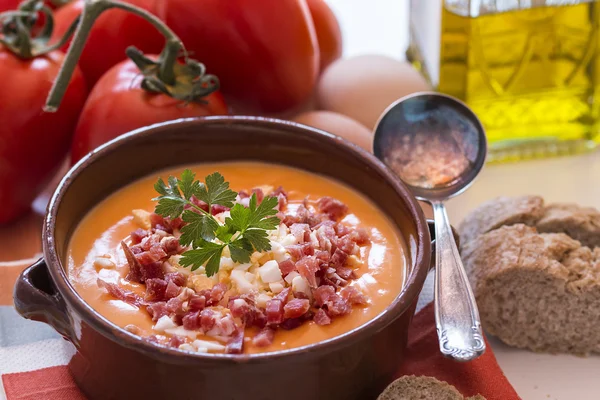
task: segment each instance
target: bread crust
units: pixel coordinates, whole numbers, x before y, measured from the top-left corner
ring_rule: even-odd
[[[540,352],[586,354],[600,351],[600,247],[591,248],[582,244],[577,238],[593,246],[600,244],[600,213],[596,210],[573,205],[557,204],[543,206],[543,201],[531,197],[515,199],[512,203],[508,198],[499,199],[499,206],[487,205],[480,207],[467,217],[460,229],[461,234],[467,234],[462,239],[461,255],[476,297],[484,329],[509,345]],[[477,214],[491,210],[503,210],[509,214],[483,217]],[[513,223],[520,218],[526,223]],[[480,227],[478,221],[485,221]]]
[[[472,397],[466,398],[456,390],[456,388],[446,382],[440,381],[433,377],[423,376],[417,376],[411,375],[399,378],[390,384],[379,396],[376,400],[429,400],[433,399],[440,400],[485,400],[485,397],[479,395]]]
[[[500,197],[487,202],[483,203],[469,214],[460,225],[458,231],[463,245],[475,239],[481,235],[502,226],[512,225],[520,223],[533,226],[543,215],[544,211],[544,200],[539,196],[523,196],[519,197]]]
[[[536,222],[536,226],[539,232],[562,232],[579,241],[584,245],[592,248],[596,247],[600,247],[600,212],[593,208],[579,206],[575,204],[551,204],[544,209],[544,214],[541,219]]]

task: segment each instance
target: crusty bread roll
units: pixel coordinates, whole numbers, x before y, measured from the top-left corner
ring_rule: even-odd
[[[414,376],[404,376],[391,383],[380,395],[377,400],[466,400],[486,400],[483,396],[479,395],[472,397],[466,398],[459,393],[454,387],[445,382],[440,381],[433,377],[419,376],[420,377]]]
[[[459,227],[459,232],[460,240],[463,245],[475,239],[482,234],[506,225],[513,225],[518,223],[522,223],[528,225],[533,225],[542,217],[544,203],[542,198],[538,196],[523,196],[514,198],[506,197],[500,197],[482,204],[465,218]]]
[[[597,210],[571,205],[560,204],[530,208],[529,212],[523,213],[523,203],[531,204],[535,197],[513,199],[513,206],[507,197],[499,200],[502,206],[490,207],[489,203],[471,213],[459,228],[462,243],[461,254],[476,298],[484,329],[509,345],[541,352],[585,354],[600,351],[600,247],[591,248],[583,245],[576,238],[591,246],[600,246],[600,214]],[[477,223],[491,220],[505,222],[501,224]],[[504,210],[495,214],[489,210]]]

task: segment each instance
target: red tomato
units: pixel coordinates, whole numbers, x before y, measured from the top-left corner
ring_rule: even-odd
[[[306,0],[311,14],[316,31],[320,53],[320,70],[322,71],[335,60],[341,57],[342,53],[342,36],[340,27],[335,15],[324,0]]]
[[[151,24],[140,17],[122,10],[112,9],[105,12],[97,19],[87,40],[79,62],[89,87],[93,86],[105,72],[118,63],[126,59],[125,49],[132,44],[145,53],[159,53],[164,45],[165,39]],[[62,37],[74,20],[81,14],[84,4],[82,0],[77,0],[60,8],[54,13],[55,23],[52,41]],[[142,8],[155,14],[160,10],[163,0],[126,0],[126,2]],[[63,49],[65,52],[68,48],[68,43]]]
[[[141,127],[156,123],[180,118],[227,114],[228,110],[222,95],[217,91],[202,99],[209,104],[190,103],[186,104],[163,94],[156,94],[147,92],[140,87],[142,79],[139,70],[132,61],[128,60],[113,67],[99,80],[90,94],[82,112],[74,136],[71,153],[71,161],[74,163],[96,147],[120,135]]]
[[[68,150],[71,137],[86,97],[86,85],[81,71],[76,69],[58,113],[44,113],[42,108],[64,57],[63,53],[57,51],[29,60],[23,60],[0,47],[0,135],[0,223],[5,223],[14,219],[25,213],[36,196],[41,192],[60,164]]]
[[[19,5],[24,0],[0,0],[0,12],[11,10],[15,10],[17,9]],[[45,2],[50,8],[55,9],[63,6],[64,5],[59,3],[55,6],[54,2],[50,0],[45,1]]]
[[[15,10],[17,9],[19,4],[22,0],[0,0],[0,12],[8,11],[11,10]]]
[[[238,0],[166,0],[165,22],[178,34],[193,57],[206,65],[208,72],[219,77],[223,93],[232,105],[240,105],[245,109],[266,112],[280,112],[299,105],[309,98],[318,74],[319,54],[315,31],[306,3],[302,0],[255,1]]]

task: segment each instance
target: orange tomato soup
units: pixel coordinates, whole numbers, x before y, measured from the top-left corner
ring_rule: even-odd
[[[320,326],[311,320],[292,330],[277,330],[272,344],[266,347],[257,347],[252,344],[252,335],[246,335],[243,352],[250,353],[275,351],[303,346],[329,339],[361,326],[381,313],[402,290],[407,265],[405,244],[395,226],[372,201],[354,190],[332,179],[297,169],[279,165],[250,162],[230,162],[226,163],[202,164],[188,166],[200,180],[218,170],[235,191],[246,190],[265,185],[276,187],[282,186],[287,192],[289,204],[300,204],[305,198],[316,199],[327,196],[337,199],[346,204],[349,211],[341,222],[350,227],[366,229],[370,237],[370,244],[361,248],[361,257],[364,262],[355,271],[357,278],[354,282],[368,298],[368,305],[353,308],[351,313],[334,319],[330,325]],[[128,264],[120,245],[138,226],[133,222],[132,209],[154,210],[156,193],[153,187],[159,176],[165,178],[169,175],[179,176],[185,167],[178,167],[150,175],[123,188],[100,202],[82,221],[76,229],[70,241],[68,252],[68,270],[70,282],[82,298],[105,318],[120,327],[134,325],[139,328],[142,336],[153,334],[153,321],[144,307],[135,307],[113,297],[97,284],[98,278],[117,280],[121,287],[143,295],[144,285],[127,281]],[[99,269],[94,262],[97,258],[109,254],[117,267],[110,269]]]

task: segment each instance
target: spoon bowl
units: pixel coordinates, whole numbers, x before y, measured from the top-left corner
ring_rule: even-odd
[[[481,170],[485,162],[487,151],[487,143],[484,129],[478,118],[466,104],[452,97],[434,92],[420,92],[403,97],[389,106],[377,123],[374,138],[374,154],[388,165],[410,188],[415,196],[422,200],[444,200],[457,195],[467,189]]]
[[[436,237],[435,262],[435,286],[434,295],[436,324],[441,354],[458,361],[469,361],[478,357],[486,350],[477,305],[462,263],[443,201],[464,191],[474,180],[484,165],[487,151],[485,132],[481,123],[472,111],[463,103],[449,96],[431,92],[421,92],[399,99],[384,112],[376,127],[373,146],[375,155],[380,159],[407,184],[417,198],[429,201],[433,207]]]

